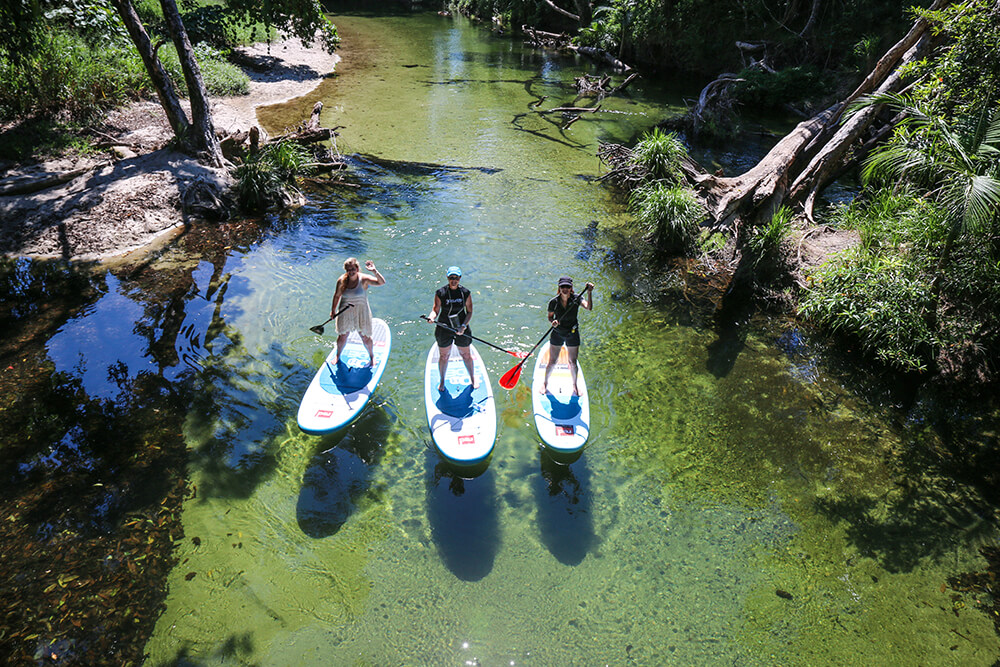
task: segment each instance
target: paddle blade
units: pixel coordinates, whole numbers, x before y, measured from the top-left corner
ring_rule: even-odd
[[[530,354],[523,352],[519,351],[515,351],[505,350],[511,355],[519,359],[523,359],[527,358]]]
[[[317,325],[309,328],[310,331],[318,335],[323,335],[324,331],[324,329],[323,325]]]
[[[499,382],[502,387],[509,390],[516,386],[520,376],[523,362],[518,364],[509,370],[501,377]]]

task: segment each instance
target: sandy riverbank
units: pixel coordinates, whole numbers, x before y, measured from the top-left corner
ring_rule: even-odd
[[[211,169],[189,157],[166,148],[172,135],[161,106],[157,102],[143,101],[113,112],[95,130],[96,137],[124,146],[109,149],[103,154],[84,157],[69,157],[38,164],[16,166],[0,175],[0,254],[10,256],[57,257],[77,259],[105,259],[146,247],[151,242],[182,229],[187,219],[181,207],[184,190],[197,179],[224,181],[230,177],[224,171]],[[240,49],[244,54],[255,61],[257,66],[245,70],[250,79],[249,95],[212,99],[213,118],[217,131],[230,132],[257,125],[257,109],[299,97],[312,91],[333,70],[340,57],[326,52],[316,42],[309,48],[296,39]],[[72,173],[76,177],[30,194],[2,195],[4,189],[23,182]]]

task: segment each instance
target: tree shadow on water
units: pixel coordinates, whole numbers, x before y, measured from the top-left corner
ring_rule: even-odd
[[[252,632],[231,635],[209,652],[196,658],[191,655],[191,647],[186,643],[178,649],[172,658],[158,663],[156,667],[198,667],[202,665],[223,663],[231,661],[238,664],[250,666],[260,664],[249,660],[254,652],[254,644]]]
[[[323,538],[335,534],[351,516],[370,489],[374,471],[384,454],[384,445],[392,424],[383,409],[369,409],[360,419],[347,427],[322,437],[304,474],[296,510],[298,525],[308,537]]]
[[[546,449],[540,451],[540,475],[534,479],[533,487],[538,509],[537,515],[541,539],[552,555],[563,564],[574,566],[580,564],[594,545],[595,539],[590,489],[590,473],[583,457],[572,464],[562,464],[555,461]]]
[[[825,499],[817,502],[819,511],[833,519],[849,522],[848,536],[862,554],[876,558],[884,568],[892,572],[909,571],[926,558],[938,560],[951,557],[958,547],[978,546],[995,541],[997,512],[1000,504],[1000,445],[994,436],[999,425],[995,403],[992,411],[977,396],[975,402],[943,396],[925,397],[908,413],[900,451],[895,452],[891,465],[895,468],[894,487],[880,495],[857,494],[836,499]]]
[[[499,550],[500,534],[495,478],[489,468],[473,479],[463,478],[461,472],[439,458],[435,452],[429,451],[428,458],[429,479],[427,485],[428,516],[433,539],[444,563],[455,576],[464,581],[477,581],[489,574]]]

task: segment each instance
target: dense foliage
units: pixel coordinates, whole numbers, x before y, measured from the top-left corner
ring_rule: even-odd
[[[38,114],[76,120],[138,97],[150,97],[155,93],[136,50],[109,0],[16,0],[0,6],[0,120],[10,120]],[[315,27],[321,25],[318,35],[328,49],[334,48],[338,39],[334,26],[325,18],[319,5],[312,0],[286,0],[266,3],[232,0],[221,5],[200,0],[181,1],[182,19],[191,26],[189,35],[196,46],[196,54],[209,94],[221,95],[246,94],[249,79],[227,61],[232,46],[273,37],[275,26],[310,43],[316,36]],[[166,43],[158,52],[168,72],[175,81],[184,82],[175,49],[166,36],[161,7],[155,0],[142,0],[135,3],[138,14],[154,39],[162,38]]]
[[[857,201],[834,211],[835,222],[860,230],[864,244],[816,274],[814,287],[803,296],[802,314],[858,340],[865,349],[899,369],[923,371],[933,369],[959,378],[996,379],[1000,366],[1000,228],[1000,92],[997,85],[1000,50],[1000,8],[994,2],[966,2],[930,16],[940,23],[939,33],[948,38],[937,59],[919,63],[920,82],[907,97],[881,98],[901,118],[890,141],[865,161],[866,190]]]

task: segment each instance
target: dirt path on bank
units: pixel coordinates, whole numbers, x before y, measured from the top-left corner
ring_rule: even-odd
[[[100,155],[72,157],[0,170],[0,254],[7,256],[55,257],[78,259],[106,259],[139,249],[180,231],[189,221],[182,208],[184,193],[197,180],[227,183],[231,177],[223,170],[215,170],[167,147],[172,135],[163,110],[157,102],[143,101],[113,112],[93,132],[106,147]],[[281,103],[311,92],[325,76],[332,72],[340,57],[324,52],[317,42],[311,48],[294,39],[239,49],[255,65],[244,68],[250,79],[249,95],[212,99],[213,120],[217,131],[229,132],[257,125],[257,108]],[[6,194],[28,182],[51,178],[53,185],[27,194]]]

